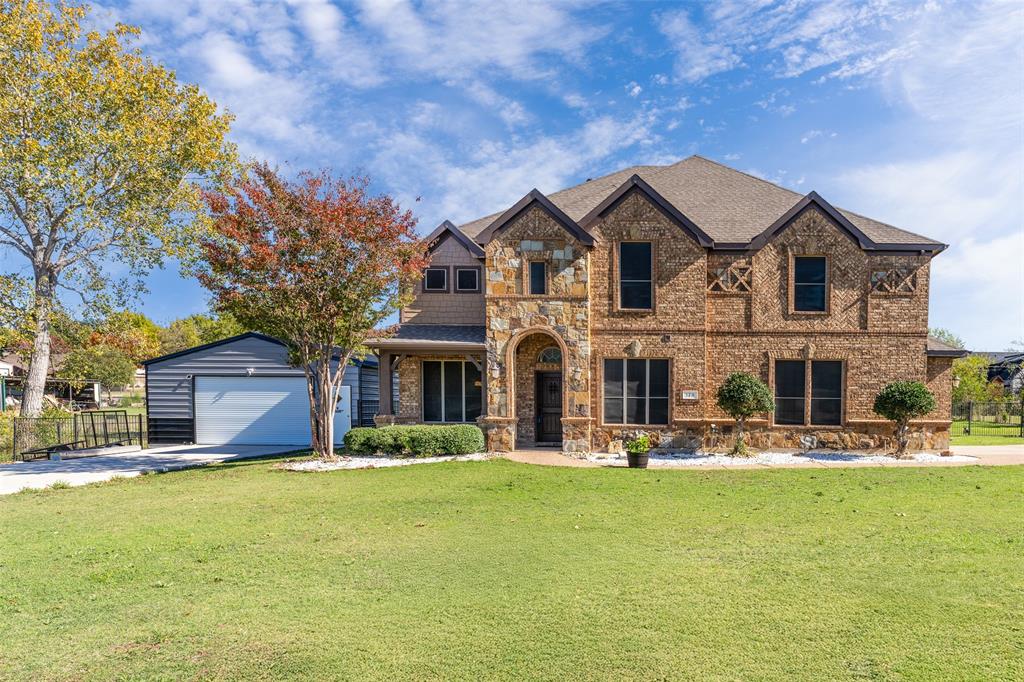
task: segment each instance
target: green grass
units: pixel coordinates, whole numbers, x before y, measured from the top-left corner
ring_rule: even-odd
[[[989,422],[975,421],[973,425],[974,434],[968,435],[951,435],[951,445],[1005,445],[1024,444],[1024,439],[1020,435],[1020,424],[998,424]],[[953,421],[951,432],[963,434],[967,427],[967,421]]]
[[[336,679],[1020,679],[1024,672],[1024,467],[734,471],[674,471],[530,467],[501,460],[314,474],[279,472],[267,461],[231,464],[72,489],[24,493],[0,499],[0,677],[11,679],[331,678]]]

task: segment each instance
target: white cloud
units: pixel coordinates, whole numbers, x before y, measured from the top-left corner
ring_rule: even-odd
[[[392,186],[405,188],[406,199],[417,196],[425,197],[420,212],[431,226],[445,219],[463,222],[505,209],[534,187],[548,193],[561,189],[582,173],[593,176],[602,171],[605,160],[648,139],[651,121],[644,116],[629,120],[600,117],[563,136],[539,136],[523,141],[482,141],[465,155],[427,137],[406,131],[395,131],[379,146],[373,164],[376,172]]]
[[[531,121],[532,117],[528,114],[524,106],[520,102],[501,94],[480,80],[475,80],[460,86],[470,98],[491,110],[509,127],[521,126]],[[450,82],[447,84],[454,87],[460,87],[458,83]]]
[[[1020,104],[1024,99],[1024,84],[1019,77],[1024,51],[1019,36],[1024,20],[1024,9],[1016,3],[986,4],[981,11],[954,5],[950,14],[932,17],[912,29],[916,51],[886,74],[885,85],[898,106],[908,106],[916,115],[910,122],[922,150],[913,156],[850,168],[838,175],[834,194],[848,205],[904,228],[947,242],[951,248],[933,261],[931,322],[957,331],[973,349],[1000,349],[1024,332],[1024,201],[1024,154],[1020,134]]]
[[[728,44],[704,42],[702,34],[692,22],[686,11],[667,12],[658,18],[658,28],[666,37],[677,54],[675,69],[676,77],[687,82],[696,82],[715,74],[732,69],[741,64],[741,59]]]
[[[634,81],[632,81],[624,87],[628,95],[632,98],[637,97],[642,91],[642,87]]]

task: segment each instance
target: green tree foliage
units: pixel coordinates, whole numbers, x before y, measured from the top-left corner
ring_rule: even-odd
[[[107,309],[140,289],[142,275],[169,256],[187,257],[206,225],[197,182],[219,176],[234,163],[234,150],[225,140],[230,120],[196,86],[179,84],[173,72],[149,60],[131,45],[139,30],[120,24],[106,33],[82,31],[85,7],[28,0],[0,0],[0,246],[18,258],[31,275],[30,326],[32,349],[22,414],[37,417],[41,412],[44,381],[49,368],[52,317],[61,291],[75,292],[86,305]],[[113,278],[115,264],[126,276]]]
[[[160,333],[161,354],[173,353],[199,345],[211,343],[249,331],[242,325],[229,313],[222,313],[216,315],[196,314],[173,321]]]
[[[96,327],[87,341],[87,345],[103,345],[116,348],[137,364],[160,354],[161,344],[161,328],[144,314],[130,311],[118,311],[110,314]]]
[[[67,378],[80,381],[99,381],[102,389],[107,393],[108,403],[113,390],[127,386],[133,382],[136,365],[123,351],[115,347],[104,345],[96,345],[83,348],[78,348],[70,352],[65,359],[62,366],[62,374]]]
[[[929,328],[928,332],[930,336],[955,348],[964,349],[965,345],[961,338],[951,331],[944,328]]]
[[[725,381],[718,389],[716,397],[718,406],[737,421],[737,435],[732,454],[742,456],[747,454],[744,436],[744,428],[746,419],[757,414],[774,411],[774,399],[768,386],[758,378],[746,372],[736,372],[729,375]]]
[[[905,456],[909,438],[909,421],[924,416],[936,408],[936,402],[934,396],[923,383],[916,381],[896,381],[885,386],[876,397],[873,408],[875,413],[894,422],[896,439],[898,444],[896,455],[900,457]]]
[[[992,359],[984,355],[970,355],[962,358],[958,358],[953,361],[953,388],[952,399],[955,404],[970,401],[984,401],[990,399],[990,390],[988,378],[988,369]]]
[[[303,368],[308,383],[313,450],[323,458],[333,457],[333,421],[345,367],[351,359],[366,353],[366,343],[380,326],[411,298],[411,290],[427,263],[424,244],[414,232],[416,220],[409,211],[403,211],[391,197],[370,195],[366,179],[336,179],[325,172],[301,175],[298,181],[289,181],[264,164],[253,168],[252,176],[229,183],[224,192],[208,192],[207,198],[217,234],[201,242],[205,264],[198,272],[200,280],[213,294],[217,310],[233,313],[239,321],[282,340],[288,346],[293,364]]]

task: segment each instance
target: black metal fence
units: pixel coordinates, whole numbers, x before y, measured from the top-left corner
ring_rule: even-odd
[[[1015,401],[981,402],[970,401],[962,403],[954,404],[953,408],[951,432],[951,436],[985,436],[1024,437],[1024,401]]]
[[[82,412],[69,417],[15,418],[13,428],[12,455],[15,462],[48,457],[51,452],[65,452],[117,445],[134,445],[147,446],[146,419],[141,415],[130,415],[121,410]]]
[[[373,400],[360,400],[358,403],[358,415],[353,424],[355,426],[370,427],[375,426],[375,422],[374,418],[378,411],[379,407],[379,401]]]

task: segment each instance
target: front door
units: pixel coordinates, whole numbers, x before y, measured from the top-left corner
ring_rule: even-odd
[[[561,419],[562,415],[562,372],[538,372],[536,378],[536,439],[538,443],[560,443],[562,439]]]

